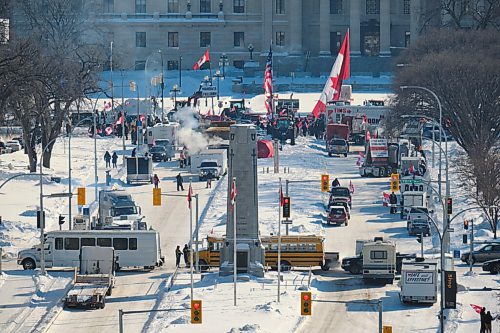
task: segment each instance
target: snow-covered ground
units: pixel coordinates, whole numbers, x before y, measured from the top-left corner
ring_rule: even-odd
[[[365,229],[395,239],[401,252],[418,252],[419,244],[405,233],[404,222],[389,214],[382,206],[381,192],[388,189],[388,179],[362,179],[357,175],[354,154],[345,159],[327,158],[322,141],[300,137],[295,146],[286,145],[280,153],[280,174],[272,174],[272,159],[259,160],[258,173],[259,185],[259,226],[262,234],[277,233],[279,177],[290,182],[289,192],[292,199],[293,224],[289,232],[326,235],[327,250],[339,251],[342,257],[354,254],[354,241]],[[152,306],[159,309],[173,307],[185,310],[159,313],[146,318],[125,316],[126,327],[152,332],[288,332],[306,330],[315,326],[315,321],[330,318],[302,318],[299,314],[299,294],[309,283],[309,271],[293,271],[285,274],[278,304],[276,272],[268,272],[264,279],[251,278],[238,282],[237,307],[233,307],[233,286],[231,278],[219,278],[215,272],[196,278],[194,296],[204,301],[204,325],[189,325],[189,277],[183,269],[172,289],[167,292],[163,283],[169,274],[161,270],[156,274],[123,276],[120,295],[111,297],[112,312],[65,312],[63,322],[50,327],[49,331],[63,330],[77,315],[84,314],[82,325],[75,325],[75,331],[99,316],[99,325],[112,330],[116,329],[117,308],[126,308],[132,303],[139,309]],[[60,311],[60,298],[71,281],[65,273],[50,272],[47,278],[21,271],[12,261],[7,263],[6,273],[0,277],[0,331],[14,331],[25,332],[43,327]],[[331,296],[343,297],[347,300],[364,298],[373,299],[384,298],[384,324],[392,325],[395,332],[412,331],[435,332],[438,326],[436,315],[439,309],[438,303],[431,307],[414,307],[402,306],[397,298],[398,285],[379,288],[367,288],[359,281],[342,271],[334,270],[325,275],[315,271],[311,278],[311,290],[316,300]],[[37,177],[23,177],[13,180],[0,190],[0,213],[3,222],[0,226],[0,246],[4,249],[4,258],[15,258],[17,251],[38,243],[39,232],[36,228],[36,212],[39,202],[39,181]],[[479,330],[478,316],[469,304],[483,305],[496,314],[500,308],[499,291],[471,291],[485,287],[498,288],[500,278],[480,272],[480,265],[474,268],[475,276],[465,276],[468,267],[455,260],[459,285],[458,308],[448,312],[447,332],[470,332]],[[323,196],[320,190],[320,175],[325,172],[340,179],[343,185],[351,179],[356,188],[353,210],[354,220],[347,228],[331,228],[324,226]],[[200,230],[200,239],[210,233],[221,235],[225,233],[227,181],[224,177],[212,191],[198,190],[208,205],[200,208],[202,224]],[[73,188],[83,185],[87,187],[88,202],[93,199],[93,140],[81,134],[72,140]],[[376,308],[351,305],[336,306],[337,320],[344,321],[353,333],[376,330]],[[59,139],[55,146],[51,170],[43,171],[63,178],[60,184],[51,182],[49,177],[44,177],[44,193],[67,191],[67,139]],[[0,181],[16,174],[26,172],[26,156],[21,152],[0,156]],[[59,214],[67,212],[68,199],[45,198],[47,230],[58,230],[57,218]],[[473,205],[454,175],[454,164],[450,162],[451,192],[454,202],[454,213]],[[98,153],[99,187],[104,185],[104,164],[102,157],[106,150],[121,152],[121,139],[106,138],[97,140]],[[476,219],[475,230],[476,239],[492,239],[479,211],[471,211],[463,216]],[[462,245],[462,217],[454,219],[455,232],[451,235],[452,249],[468,250],[468,245]],[[171,174],[177,172],[174,166],[165,164],[156,168],[166,172],[162,181],[170,186]],[[293,94],[305,105],[314,105],[317,94]],[[134,294],[133,302],[127,297],[130,285],[135,286],[144,283],[145,294]],[[149,188],[130,187],[144,198],[142,205],[150,205]],[[432,243],[425,239],[426,256],[434,254],[439,245],[434,235]],[[257,109],[263,106],[263,95],[250,98],[250,107]],[[461,151],[454,142],[449,145],[450,161]],[[162,220],[152,208],[144,207],[148,217]],[[325,303],[314,303],[313,309],[321,310]],[[119,170],[113,170],[113,177],[119,177]],[[290,169],[290,173],[282,173],[285,166]],[[361,100],[373,97],[361,96],[355,94]],[[434,180],[437,173],[435,168],[431,173]],[[440,212],[437,208],[436,216],[440,222]],[[493,329],[499,331],[498,320]],[[148,287],[149,279],[156,282]],[[166,256],[171,257],[170,247]],[[318,321],[315,331],[321,327]],[[99,331],[99,326],[92,329]]]

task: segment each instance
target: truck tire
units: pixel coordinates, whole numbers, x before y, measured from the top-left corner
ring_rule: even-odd
[[[344,224],[347,228],[348,225],[348,221],[346,220]]]
[[[321,269],[324,271],[328,271],[330,269],[329,265],[325,264],[323,264],[322,266],[321,264]]]
[[[385,170],[385,168],[380,168],[379,171],[379,175],[377,176],[381,177],[384,177],[386,173]]]
[[[361,268],[359,264],[354,264],[349,268],[349,272],[352,274],[361,274]]]
[[[346,153],[344,153],[344,157],[347,157],[348,154]]]
[[[112,287],[111,287],[107,290],[106,295],[107,296],[111,296],[112,294]]]
[[[201,271],[207,271],[209,268],[209,266],[205,260],[201,259],[200,261],[199,259],[198,265]]]
[[[330,152],[328,152],[328,156],[331,157],[332,157],[332,153]]]
[[[289,271],[291,270],[291,266],[289,262],[285,260],[282,260],[281,263],[281,271]]]
[[[27,258],[22,261],[22,265],[24,270],[34,270],[36,267],[35,261],[34,260],[30,258]]]

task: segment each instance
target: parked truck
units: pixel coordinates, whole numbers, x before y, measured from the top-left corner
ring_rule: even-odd
[[[137,156],[135,157],[126,157],[127,176],[126,177],[127,184],[152,183],[152,174],[153,170],[152,163],[152,158],[148,156]]]
[[[157,140],[168,140],[171,145],[175,147],[178,143],[178,132],[180,128],[180,124],[176,122],[171,122],[169,123],[159,123],[153,126],[147,128],[147,141],[148,145],[152,145],[156,143]]]
[[[97,228],[102,229],[130,229],[137,230],[146,229],[145,222],[142,222],[141,208],[137,206],[131,195],[124,190],[112,190],[104,189],[99,192],[99,199],[98,222]]]
[[[331,124],[327,124],[325,142],[326,140],[326,149],[328,153],[328,156],[337,155],[344,155],[345,158],[349,152],[349,126],[345,124],[329,123]]]
[[[368,176],[381,177],[389,176],[397,167],[398,163],[397,158],[397,154],[388,153],[398,149],[398,144],[388,144],[387,139],[370,139],[365,146],[365,160],[359,168],[360,175],[364,177]]]
[[[191,173],[198,173],[200,181],[205,180],[209,177],[213,179],[213,178],[218,179],[227,173],[227,149],[207,149],[199,152],[191,156]]]
[[[437,300],[438,289],[437,284],[438,277],[437,262],[420,258],[410,261],[404,261],[402,266],[400,300],[404,303],[435,303]]]
[[[427,193],[419,191],[410,191],[404,193],[400,202],[401,208],[400,216],[402,219],[406,217],[411,210],[412,207],[427,207]]]

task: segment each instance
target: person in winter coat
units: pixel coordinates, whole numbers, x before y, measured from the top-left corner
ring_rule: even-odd
[[[184,168],[184,159],[185,161],[184,151],[181,151],[179,159],[180,167],[180,168]]]
[[[332,187],[339,187],[340,185],[340,183],[338,179],[339,178],[335,178],[332,182]]]
[[[117,168],[117,162],[118,156],[115,151],[114,153],[113,151],[113,154],[111,158],[112,160],[112,164],[113,168]]]
[[[485,320],[484,324],[485,328],[485,333],[491,333],[492,331],[492,322],[493,318],[490,311],[488,311],[485,316]]]
[[[487,308],[483,307],[480,312],[480,333],[485,333],[485,329],[486,315],[486,309]]]
[[[131,157],[135,157],[136,155],[136,148],[135,148],[132,150]]]
[[[184,245],[183,251],[184,259],[186,267],[189,267],[190,265],[190,260],[189,262],[190,256],[190,251],[187,244]]]
[[[183,179],[180,173],[176,176],[177,187],[177,191],[181,190],[184,191],[183,184]]]
[[[154,188],[158,188],[159,182],[160,182],[159,179],[158,175],[156,174],[154,174],[153,178]]]
[[[390,207],[390,212],[391,214],[395,214],[397,210],[397,197],[394,192],[392,192],[389,197]]]
[[[110,167],[111,156],[109,152],[107,150],[104,155],[104,160],[106,163],[106,168]]]
[[[180,259],[182,255],[182,250],[181,252],[180,247],[178,244],[177,247],[175,251],[176,261],[176,267],[179,267],[180,265]]]
[[[208,175],[206,182],[206,188],[211,188],[212,178],[209,176]]]

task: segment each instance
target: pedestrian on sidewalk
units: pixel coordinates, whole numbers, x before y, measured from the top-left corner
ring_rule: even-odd
[[[207,178],[206,184],[206,188],[211,188],[212,179],[209,175]]]
[[[153,178],[154,188],[158,188],[159,182],[160,182],[159,179],[158,175],[156,174],[154,174]]]
[[[183,251],[184,259],[186,267],[189,267],[190,265],[190,251],[187,244],[184,245]]]
[[[183,179],[180,173],[176,176],[177,187],[177,191],[181,190],[184,191],[183,184]]]
[[[106,164],[106,168],[110,167],[110,163],[111,157],[110,153],[107,150],[104,155],[104,159]]]
[[[486,331],[485,325],[486,319],[486,309],[487,308],[483,307],[480,312],[480,333],[485,333]]]
[[[117,168],[117,164],[118,156],[116,153],[116,152],[117,151],[113,152],[113,154],[111,158],[112,158],[112,164],[113,168]]]
[[[176,261],[176,267],[180,267],[180,261],[182,254],[182,250],[181,252],[180,247],[178,244],[177,247],[175,251]]]
[[[486,315],[485,316],[485,333],[491,333],[492,331],[492,322],[493,318],[490,311],[487,311]]]

